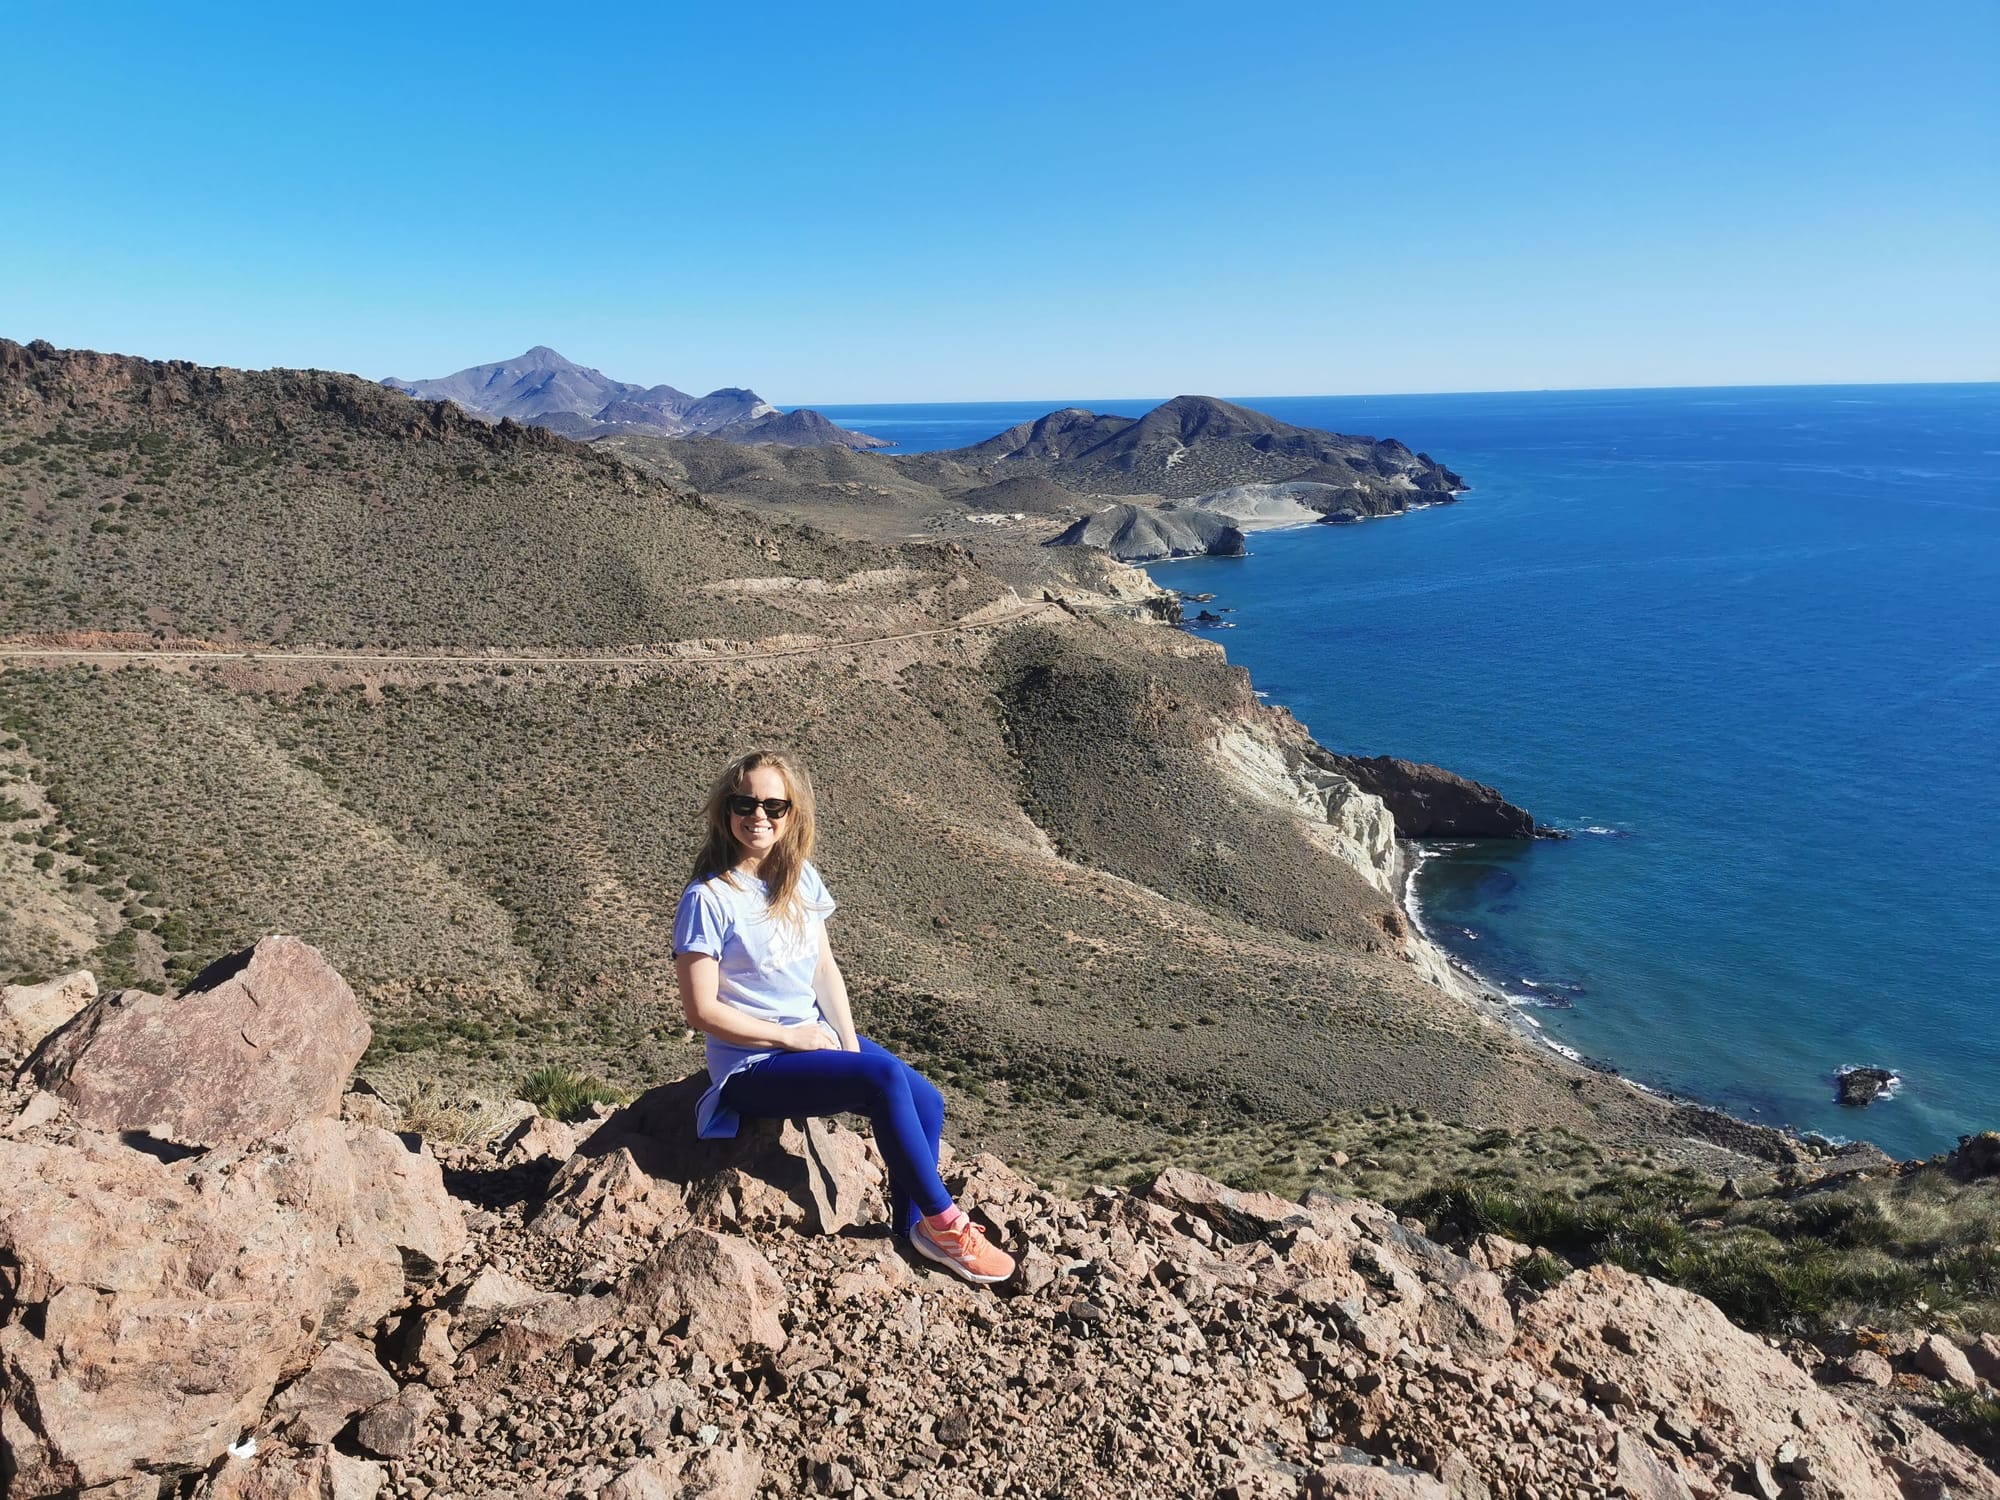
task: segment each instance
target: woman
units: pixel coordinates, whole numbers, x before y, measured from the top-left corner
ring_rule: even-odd
[[[851,1112],[868,1116],[889,1173],[893,1227],[917,1252],[973,1282],[1002,1282],[1015,1270],[1013,1258],[985,1242],[984,1231],[953,1203],[936,1170],[945,1107],[937,1088],[887,1050],[855,1032],[843,979],[826,937],[825,920],[836,906],[810,861],[815,831],[813,795],[804,769],[778,752],[758,751],[741,756],[727,767],[709,792],[705,810],[705,839],[674,919],[674,950],[681,1002],[689,1025],[706,1034],[711,1086],[700,1102],[696,1126],[702,1138],[734,1136],[741,1116],[791,1118]]]

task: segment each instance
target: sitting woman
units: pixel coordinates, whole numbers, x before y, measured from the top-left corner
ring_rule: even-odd
[[[735,759],[715,782],[705,807],[705,839],[675,917],[673,939],[680,998],[689,1025],[705,1034],[711,1086],[700,1102],[696,1127],[704,1138],[734,1136],[741,1116],[791,1118],[851,1112],[868,1116],[888,1171],[893,1229],[917,1252],[973,1282],[1003,1282],[1015,1269],[1014,1259],[986,1242],[983,1230],[955,1205],[937,1173],[944,1107],[940,1091],[905,1063],[855,1030],[844,983],[824,927],[835,904],[810,860],[815,834],[814,796],[804,769],[780,753],[758,750]]]

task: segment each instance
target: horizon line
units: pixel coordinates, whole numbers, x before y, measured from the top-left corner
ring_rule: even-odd
[[[1704,384],[1554,386],[1424,390],[1324,392],[1266,392],[1258,395],[1206,397],[1240,405],[1269,400],[1348,400],[1548,394],[1654,394],[1676,392],[1875,389],[2000,386],[2000,374],[1991,379],[1767,382]],[[1128,396],[1081,398],[1065,401],[1058,397],[1002,396],[940,400],[852,400],[780,404],[784,410],[912,406],[975,406],[1059,401],[1052,411],[1091,402],[1130,404],[1143,402],[1153,406],[1184,396],[1204,396],[1200,391],[1181,391],[1172,396]]]

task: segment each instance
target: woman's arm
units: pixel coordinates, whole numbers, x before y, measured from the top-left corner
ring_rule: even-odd
[[[844,979],[834,958],[824,923],[819,925],[819,960],[814,977],[814,986],[820,1011],[827,1022],[839,1033],[842,1049],[858,1053],[859,1047]]]
[[[712,955],[690,951],[676,956],[675,967],[683,1013],[689,1026],[722,1042],[741,1047],[796,1051],[833,1050],[840,1045],[819,1025],[788,1026],[754,1017],[719,996],[719,965]]]

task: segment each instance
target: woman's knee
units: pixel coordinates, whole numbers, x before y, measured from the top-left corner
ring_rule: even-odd
[[[855,1075],[871,1093],[881,1096],[890,1096],[906,1087],[903,1067],[893,1056],[879,1050],[874,1052],[864,1050],[851,1056]]]
[[[943,1095],[939,1089],[914,1068],[904,1065],[904,1074],[916,1110],[930,1132],[934,1134],[941,1129],[946,1110]]]

